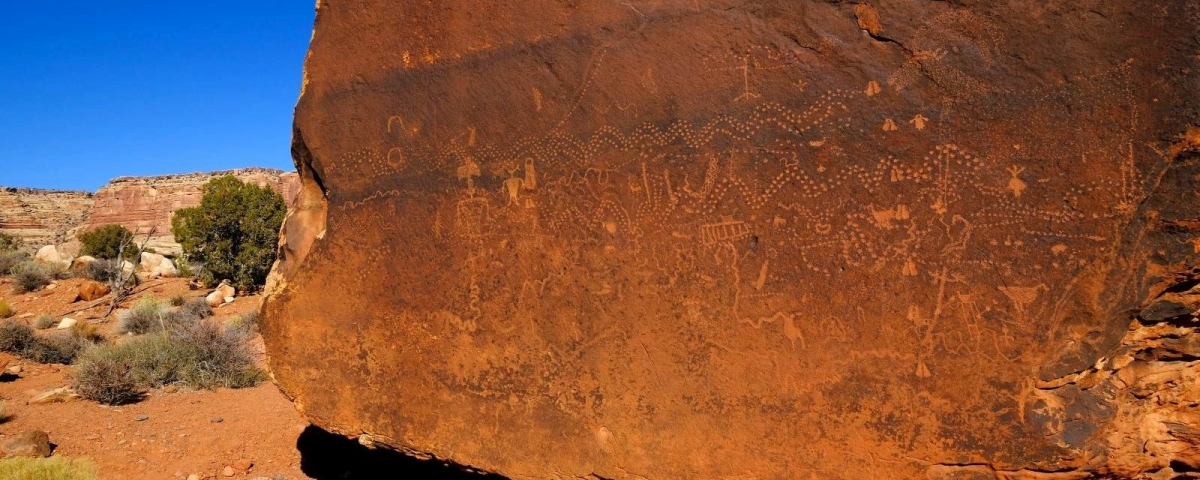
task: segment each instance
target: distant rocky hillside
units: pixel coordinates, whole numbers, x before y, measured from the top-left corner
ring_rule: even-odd
[[[87,192],[77,191],[66,191],[18,188],[0,188],[0,232],[16,236],[29,245],[42,245],[66,241],[70,236],[71,231],[82,224],[91,212],[93,201],[93,195]]]
[[[203,187],[209,180],[220,176],[233,175],[247,182],[269,187],[281,193],[289,204],[298,192],[299,182],[296,173],[264,168],[247,168],[235,170],[147,177],[122,177],[115,179],[95,193],[9,188],[0,188],[0,232],[19,236],[31,247],[72,242],[75,232],[109,224],[120,224],[140,235],[154,231],[148,246],[162,253],[179,252],[179,246],[171,233],[171,217],[176,210],[199,205]]]
[[[299,190],[298,176],[293,172],[286,173],[277,169],[248,168],[236,170],[149,177],[119,177],[100,189],[94,196],[94,206],[82,228],[89,229],[108,224],[120,224],[141,236],[154,231],[148,246],[160,252],[178,252],[179,246],[171,233],[171,220],[173,213],[177,210],[198,205],[203,195],[203,186],[211,179],[227,175],[233,175],[246,182],[270,187],[283,195],[289,204]]]

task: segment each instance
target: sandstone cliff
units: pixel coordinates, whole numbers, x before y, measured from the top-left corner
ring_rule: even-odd
[[[1200,471],[1195,427],[1197,347],[1191,303],[1168,325],[1132,321],[1145,304],[1196,287],[1171,275],[1200,263],[1199,135],[1184,135],[1200,111],[1199,6],[1194,0],[947,2],[908,0],[862,3],[820,0],[568,2],[551,0],[451,2],[321,1],[295,118],[293,153],[303,183],[285,228],[262,328],[275,380],[315,424],[371,443],[522,479],[1170,478]]]
[[[59,243],[69,240],[74,230],[82,224],[92,210],[93,198],[92,193],[82,192],[0,187],[0,232],[18,237],[28,246],[34,248],[48,244]]]
[[[244,181],[262,186],[268,186],[281,193],[289,204],[299,190],[298,174],[272,169],[249,168],[237,170],[148,177],[123,177],[115,179],[98,191],[94,197],[94,207],[81,228],[85,230],[108,224],[120,224],[141,236],[153,231],[149,246],[157,251],[167,253],[177,253],[180,247],[171,233],[171,220],[173,213],[177,210],[198,205],[203,195],[203,186],[210,180],[220,176],[233,175]]]

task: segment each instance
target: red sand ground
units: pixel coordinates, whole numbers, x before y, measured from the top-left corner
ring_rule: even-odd
[[[141,402],[120,407],[108,407],[82,399],[60,404],[30,405],[26,403],[34,394],[70,384],[71,366],[40,365],[0,353],[0,361],[23,367],[20,375],[0,377],[0,393],[11,419],[0,425],[0,434],[6,435],[34,429],[48,432],[57,456],[90,458],[95,462],[103,479],[184,479],[192,474],[211,479],[263,478],[308,479],[300,470],[300,455],[295,442],[307,423],[273,384],[267,383],[250,389],[205,391],[165,389],[153,391]],[[7,300],[17,312],[15,318],[28,323],[42,313],[99,324],[102,332],[111,337],[116,318],[100,319],[107,309],[107,297],[94,306],[86,302],[73,302],[81,280],[62,280],[53,289],[27,294],[13,294],[11,280],[0,278],[0,299]],[[166,300],[180,294],[186,298],[200,298],[208,291],[190,290],[186,278],[149,281],[138,288],[133,299],[149,294]],[[216,310],[218,321],[258,309],[261,298],[248,295]],[[253,461],[253,467],[226,478],[224,470],[241,459]],[[261,358],[261,339],[255,338],[255,344]]]

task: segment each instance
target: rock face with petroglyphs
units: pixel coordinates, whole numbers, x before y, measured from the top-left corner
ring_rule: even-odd
[[[153,233],[150,237],[149,246],[157,251],[176,254],[180,249],[171,232],[171,220],[173,213],[177,210],[198,205],[203,197],[203,187],[211,179],[232,174],[243,181],[262,186],[268,186],[281,193],[288,202],[294,198],[299,188],[298,175],[293,172],[259,168],[247,168],[238,170],[146,177],[123,177],[113,180],[95,194],[95,207],[82,228],[89,229],[109,224],[120,224],[139,236]]]
[[[1133,322],[1144,305],[1193,288],[1172,275],[1198,263],[1200,130],[1188,130],[1200,113],[1197,2],[1184,0],[1035,2],[641,1],[621,2],[485,1],[466,4],[351,0],[321,3],[296,114],[293,153],[302,178],[271,281],[264,333],[275,379],[314,423],[367,442],[521,479],[612,478],[616,479],[969,478],[1132,476],[1197,469],[1188,405],[1196,399],[1194,325],[1177,320],[1188,304],[1159,306],[1176,317],[1171,326]]]
[[[73,230],[79,226],[89,214],[93,203],[92,193],[76,191],[64,191],[5,187],[0,187],[0,233],[11,235],[18,238],[27,246],[34,249],[46,245],[68,240]]]

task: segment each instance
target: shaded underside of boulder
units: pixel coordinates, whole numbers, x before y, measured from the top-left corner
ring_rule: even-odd
[[[456,2],[345,0],[320,2],[295,120],[293,152],[303,185],[281,235],[280,258],[269,284],[264,335],[275,380],[316,425],[383,446],[519,478],[898,478],[1103,469],[1113,399],[1092,390],[1049,393],[1120,346],[1135,311],[1173,282],[1171,273],[1195,262],[1199,131],[1185,134],[1197,116],[1197,1],[832,2],[815,0],[570,2],[544,0]]]

